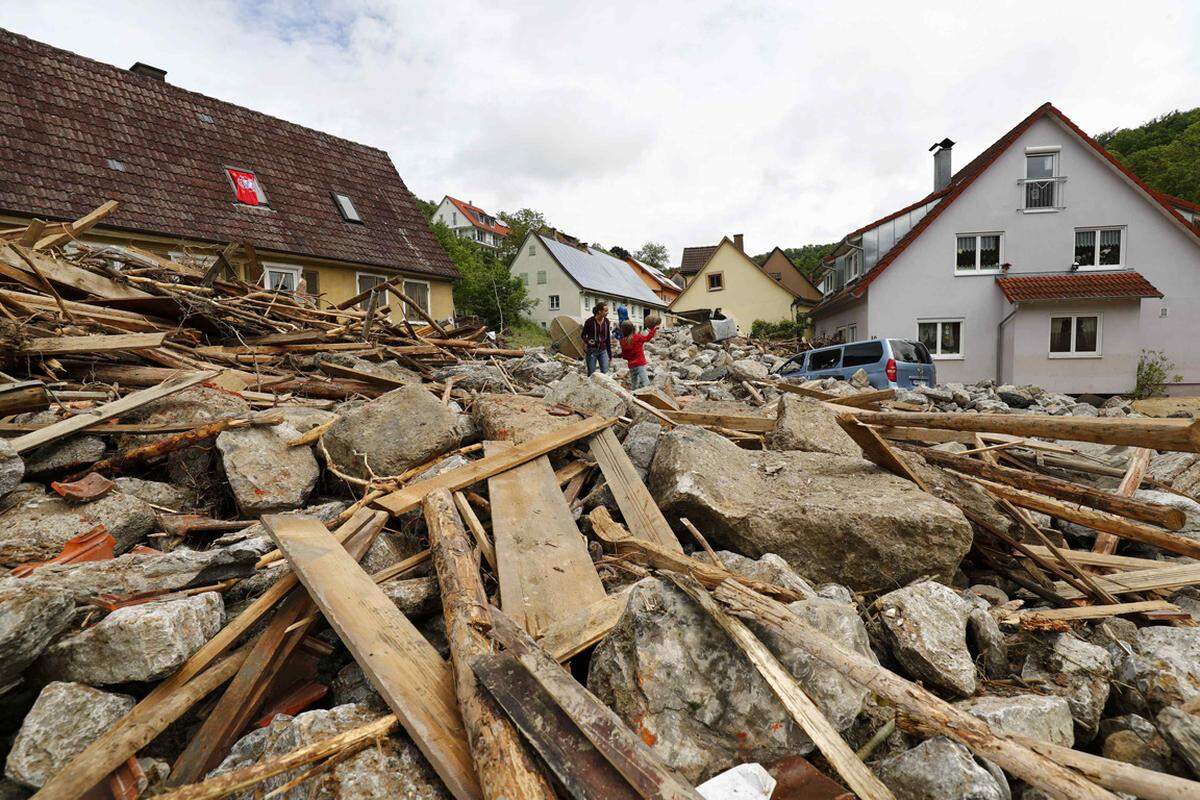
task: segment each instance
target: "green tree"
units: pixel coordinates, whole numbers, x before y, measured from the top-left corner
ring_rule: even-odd
[[[634,253],[634,258],[639,261],[659,269],[667,268],[670,258],[668,249],[664,244],[652,241],[646,243]]]
[[[496,216],[511,230],[496,251],[496,258],[503,264],[511,266],[519,248],[530,231],[536,231],[548,226],[545,216],[537,210],[526,208],[522,208],[515,212],[501,212]]]
[[[527,289],[521,280],[512,275],[507,265],[497,259],[495,255],[469,240],[459,237],[444,223],[434,222],[430,227],[462,276],[454,288],[455,309],[461,314],[481,317],[491,328],[501,329],[517,323],[537,303],[528,297]]]
[[[822,261],[839,243],[829,243],[827,244],[811,244],[788,248],[782,248],[784,253],[806,277],[815,282],[821,266]],[[760,266],[769,258],[770,252],[751,257]]]
[[[428,201],[414,196],[414,200],[416,201],[417,205],[427,220],[431,220],[436,211],[439,204],[438,202]]]
[[[1097,141],[1151,187],[1161,192],[1195,202],[1200,202],[1200,107],[1186,111],[1172,111],[1135,128],[1108,131],[1097,136]]]

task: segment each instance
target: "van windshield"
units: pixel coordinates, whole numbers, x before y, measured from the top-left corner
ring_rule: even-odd
[[[927,364],[932,363],[931,355],[922,343],[905,340],[888,340],[895,359],[902,362]]]

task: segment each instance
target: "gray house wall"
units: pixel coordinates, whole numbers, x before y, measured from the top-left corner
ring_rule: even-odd
[[[854,304],[827,315],[823,315],[814,325],[814,333],[819,339],[833,336],[840,327],[850,324],[857,324],[857,336],[861,339],[869,338],[873,333],[869,332],[869,294]]]
[[[511,267],[511,274],[523,277],[527,284],[529,296],[538,303],[527,316],[543,327],[548,327],[554,318],[564,314],[579,319],[586,318],[587,313],[581,314],[582,293],[579,287],[559,265],[541,241],[531,235],[523,244]],[[550,295],[558,295],[560,305],[559,309],[551,309],[549,305]],[[538,283],[538,273],[545,271],[546,283]]]
[[[1075,393],[1126,393],[1133,387],[1139,353],[1139,300],[1109,302],[1039,303],[1024,304],[1005,328],[1012,327],[1011,371],[1016,383],[1029,384]],[[1100,316],[1101,354],[1099,358],[1086,357],[1050,358],[1048,351],[1051,317],[1065,313],[1076,315],[1096,315]]]
[[[966,233],[1004,232],[1001,261],[1011,263],[1010,274],[1067,272],[1073,260],[1076,227],[1125,226],[1123,268],[1140,272],[1167,297],[1140,301],[1136,342],[1125,339],[1131,326],[1126,308],[1105,310],[1101,359],[1033,359],[1048,352],[1048,321],[1044,337],[1033,326],[1013,331],[1012,373],[1006,379],[1020,383],[1036,383],[1061,391],[1126,391],[1132,387],[1138,349],[1162,349],[1185,377],[1181,389],[1194,394],[1200,386],[1200,351],[1193,343],[1200,331],[1200,249],[1193,239],[1057,121],[1046,117],[1034,123],[869,286],[868,326],[858,336],[915,338],[919,319],[963,319],[963,357],[937,362],[940,381],[969,381],[997,377],[997,324],[1011,309],[995,282],[995,275],[955,274],[956,235]],[[1065,176],[1063,210],[1047,213],[1022,213],[1019,179],[1025,177],[1025,148],[1060,145],[1059,174]],[[1087,375],[1088,386],[1106,385],[1112,389],[1080,388]],[[817,322],[818,328],[830,326],[835,315]]]

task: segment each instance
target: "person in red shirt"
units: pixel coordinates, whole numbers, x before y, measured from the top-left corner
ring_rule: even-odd
[[[627,361],[630,372],[629,376],[631,389],[636,390],[650,384],[647,369],[647,359],[644,352],[644,344],[654,336],[657,330],[657,326],[651,328],[647,331],[635,333],[636,328],[631,321],[622,322],[620,344],[622,357]]]

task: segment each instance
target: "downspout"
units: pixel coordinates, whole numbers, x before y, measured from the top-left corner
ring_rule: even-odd
[[[995,380],[998,386],[1002,383],[1003,337],[1002,339],[1004,325],[1016,314],[1019,309],[1019,303],[1014,303],[1012,311],[999,322],[997,328],[996,351],[996,375]]]

